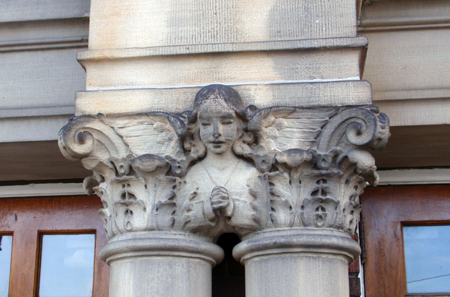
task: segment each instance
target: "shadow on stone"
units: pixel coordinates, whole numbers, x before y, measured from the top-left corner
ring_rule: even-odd
[[[218,245],[224,250],[225,256],[223,261],[212,270],[212,297],[245,297],[245,270],[243,265],[242,265],[232,257],[232,251],[235,245],[241,242],[239,238],[236,234],[229,233],[221,235],[217,242]]]

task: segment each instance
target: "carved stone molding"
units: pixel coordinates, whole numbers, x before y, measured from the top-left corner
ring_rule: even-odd
[[[330,228],[353,233],[359,219],[359,196],[367,184],[377,185],[378,179],[374,159],[367,149],[382,149],[386,144],[389,134],[389,119],[374,106],[321,108],[275,107],[259,109],[254,106],[245,106],[239,94],[231,87],[220,85],[210,85],[197,92],[192,109],[180,114],[158,113],[110,116],[103,115],[74,117],[60,132],[59,143],[62,153],[71,160],[80,159],[85,168],[93,171],[93,175],[85,179],[84,185],[88,193],[98,195],[105,206],[99,212],[104,221],[108,238],[139,231],[169,231],[190,233],[214,239],[227,231],[245,236],[256,231],[277,228]]]
[[[233,249],[233,256],[245,265],[246,277],[246,297],[294,296],[312,296],[349,297],[348,272],[348,265],[360,252],[360,248],[357,242],[346,233],[335,229],[319,229],[312,227],[294,227],[292,228],[264,230],[245,236],[244,240]]]
[[[161,231],[157,232],[130,232],[116,236],[100,250],[100,257],[111,266],[111,284],[108,297],[168,296],[211,297],[211,268],[223,260],[224,254],[221,248],[205,239],[193,234]]]

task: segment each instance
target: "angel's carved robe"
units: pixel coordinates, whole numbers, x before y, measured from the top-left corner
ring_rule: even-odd
[[[223,233],[232,232],[236,232],[241,235],[261,229],[263,223],[260,219],[260,213],[264,214],[268,212],[268,202],[267,191],[265,183],[257,169],[251,164],[243,160],[236,158],[236,164],[230,164],[230,167],[235,167],[227,181],[223,184],[219,184],[214,180],[203,166],[199,162],[190,169],[185,178],[179,195],[176,227],[181,229],[202,235],[216,237]],[[211,191],[218,186],[223,186],[228,190],[229,198],[229,205],[219,213],[214,213],[211,203]]]

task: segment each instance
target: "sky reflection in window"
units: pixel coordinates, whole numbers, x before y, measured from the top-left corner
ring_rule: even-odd
[[[10,271],[11,261],[12,235],[0,235],[0,297],[8,297],[9,285]]]
[[[404,244],[407,282],[407,289],[408,293],[450,293],[450,225],[444,226],[409,226],[403,228]]]
[[[69,235],[44,235],[42,238],[42,247],[39,292],[39,297],[91,297],[93,288],[93,279],[95,240],[95,234],[71,234]]]

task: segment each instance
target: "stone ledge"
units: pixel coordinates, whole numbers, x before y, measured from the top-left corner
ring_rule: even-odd
[[[213,266],[224,258],[223,250],[218,246],[212,243],[205,241],[208,239],[190,234],[174,232],[155,231],[153,232],[139,232],[124,234],[111,239],[108,244],[101,249],[99,254],[101,258],[109,264],[113,261],[124,258],[135,257],[147,257],[151,256],[160,257],[175,257],[198,258],[210,262]]]
[[[373,91],[373,96],[374,101],[382,101],[405,100],[426,99],[449,98],[450,88],[444,86],[441,88],[431,88],[433,87],[422,89],[396,90],[392,90],[386,91],[385,90],[379,91]]]
[[[57,138],[57,134],[61,127],[66,123],[70,115],[64,114],[58,115],[48,115],[36,116],[18,117],[0,118],[0,143],[34,141],[43,141],[54,140]]]
[[[362,66],[365,48],[343,48],[327,49],[323,48],[319,50],[279,50],[244,52],[208,53],[192,55],[148,56],[123,59],[80,61],[86,71],[86,87],[88,91],[133,88],[145,88],[173,86],[177,87],[204,84],[240,82],[238,84],[261,83],[292,81],[312,82],[350,80],[360,80],[362,73]]]
[[[272,82],[265,84],[254,83],[250,84],[228,84],[236,89],[244,99],[246,105],[255,105],[259,108],[274,106],[301,106],[305,107],[371,105],[372,101],[371,85],[366,81],[354,81],[316,82],[294,82],[290,83],[282,82]],[[141,113],[155,111],[164,111],[178,113],[188,110],[191,106],[192,99],[196,93],[203,85],[193,86],[139,89],[77,92],[76,105],[76,115],[95,115],[99,113],[110,114],[120,114]]]
[[[299,50],[329,48],[351,48],[366,47],[368,43],[367,37],[361,36],[359,37],[333,38],[294,40],[263,41],[257,42],[238,42],[218,43],[198,44],[148,47],[144,48],[132,48],[110,49],[91,50],[83,51],[78,53],[78,60],[81,62],[91,60],[95,61],[117,59],[125,59],[141,57],[169,55],[176,55],[206,53],[233,52],[252,51],[285,50]]]
[[[9,22],[31,21],[38,20],[53,20],[58,19],[81,18],[87,17],[89,12],[89,1],[83,0],[50,0],[46,1],[34,0],[30,0],[26,1],[12,1],[7,4],[4,2],[0,11],[0,22],[4,23]]]
[[[59,106],[46,106],[40,107],[20,108],[0,109],[0,119],[15,118],[39,117],[52,116],[61,116],[63,115],[69,117],[74,114],[75,110],[75,105]]]
[[[379,30],[412,29],[416,29],[426,27],[433,28],[450,25],[449,10],[447,1],[433,0],[411,0],[409,1],[367,1],[364,7],[359,31]]]
[[[295,253],[310,254],[315,256],[338,255],[345,256],[350,264],[354,258],[358,257],[361,251],[358,243],[351,238],[347,233],[340,231],[329,229],[306,228],[301,228],[279,229],[257,232],[248,236],[239,244],[233,249],[233,256],[239,261],[244,262],[252,258],[266,255]]]
[[[450,124],[450,100],[446,98],[440,98],[438,99],[422,99],[408,100],[376,101],[374,104],[378,106],[380,110],[386,113],[390,119],[390,126],[417,126],[440,125],[446,125]]]

